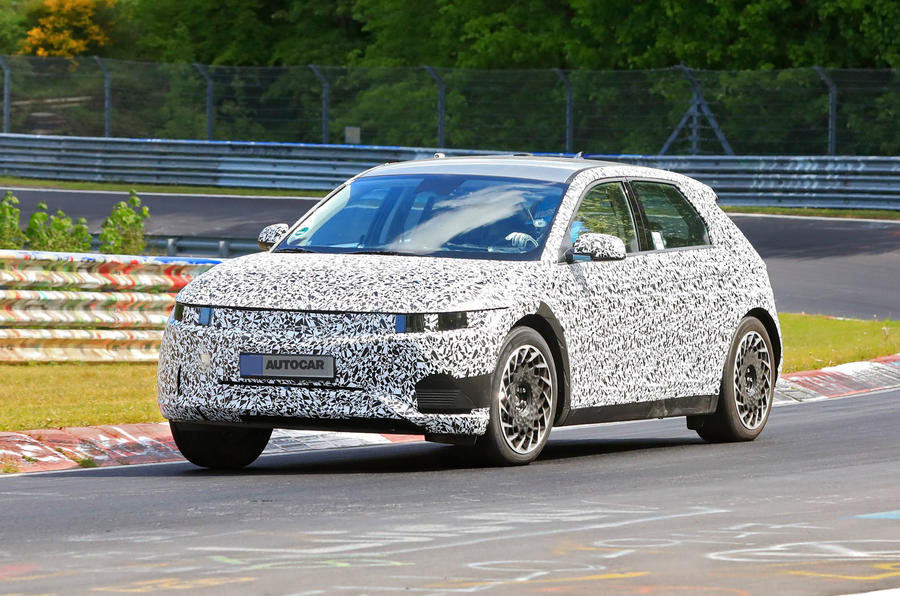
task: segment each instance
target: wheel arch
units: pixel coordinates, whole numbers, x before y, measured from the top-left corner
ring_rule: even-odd
[[[549,307],[543,301],[536,312],[522,317],[514,324],[513,328],[525,326],[532,328],[540,334],[551,349],[557,374],[558,396],[554,421],[554,426],[569,415],[570,403],[569,361],[564,332],[561,325]]]
[[[748,312],[745,316],[757,318],[762,323],[766,330],[772,343],[773,349],[775,353],[776,362],[780,365],[776,367],[776,376],[782,362],[782,352],[783,354],[782,342],[779,328],[771,314],[766,310],[762,308],[754,308]]]

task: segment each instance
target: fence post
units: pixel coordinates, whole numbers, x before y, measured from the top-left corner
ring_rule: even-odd
[[[696,93],[692,93],[692,97],[690,111],[691,131],[690,135],[691,147],[691,155],[698,155],[700,151],[700,124],[698,104]]]
[[[573,104],[574,94],[573,87],[569,78],[565,72],[558,68],[553,68],[554,71],[560,80],[566,87],[566,132],[565,151],[570,154],[573,150]]]
[[[207,84],[206,95],[206,136],[209,141],[213,140],[213,99],[214,83],[212,78],[207,69],[204,65],[197,63],[192,64],[201,74],[204,78]]]
[[[814,65],[814,69],[828,88],[829,92],[829,108],[828,131],[828,155],[834,155],[836,151],[837,99],[837,87],[830,75],[821,67]]]
[[[322,144],[328,144],[330,139],[329,130],[329,116],[330,94],[330,84],[317,65],[310,64],[309,67],[322,85]]]
[[[94,59],[102,70],[104,75],[104,136],[108,138],[111,136],[111,79],[109,70],[99,56],[94,55]]]
[[[442,79],[432,67],[427,65],[423,66],[438,85],[437,122],[438,126],[437,131],[437,147],[442,149],[445,145],[445,134],[444,130],[445,124],[445,85]]]
[[[9,133],[10,107],[9,109],[10,99],[10,86],[11,84],[10,69],[3,56],[0,56],[0,67],[3,71],[3,101],[2,124],[2,133]]]
[[[701,111],[707,119],[722,147],[728,155],[735,155],[717,122],[702,93],[702,87],[700,83],[694,76],[690,68],[682,64],[678,66],[685,75],[691,85],[692,91],[692,108],[693,112],[692,131],[692,151],[695,135],[699,146],[699,116]]]

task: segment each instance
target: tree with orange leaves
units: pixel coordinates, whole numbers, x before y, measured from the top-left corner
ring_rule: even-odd
[[[117,0],[44,0],[37,12],[37,26],[29,30],[20,53],[42,56],[54,56],[71,57],[96,51],[109,43],[108,28],[112,22],[103,23],[104,17],[115,4]]]

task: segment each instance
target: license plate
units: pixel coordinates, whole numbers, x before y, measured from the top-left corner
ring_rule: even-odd
[[[334,368],[334,357],[325,355],[287,355],[265,354],[240,354],[240,377],[267,378],[292,378],[333,379],[335,375]]]

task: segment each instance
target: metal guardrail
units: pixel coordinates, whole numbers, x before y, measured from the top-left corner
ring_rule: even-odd
[[[620,155],[595,156],[591,158],[608,159],[675,171],[697,179],[711,186],[717,193],[721,203],[732,205],[849,208],[900,209],[900,157],[836,156],[641,156]]]
[[[66,180],[110,181],[288,189],[329,189],[359,172],[382,163],[431,157],[437,150],[449,155],[490,155],[498,152],[446,149],[288,143],[183,141],[148,139],[115,139],[7,134],[0,136],[0,174]],[[900,209],[900,157],[810,156],[656,156],[591,154],[584,156],[658,167],[690,175],[714,187],[724,204]]]
[[[107,139],[103,138],[5,134],[0,136],[0,174],[68,180],[110,181],[287,189],[330,189],[359,172],[383,163],[432,157],[437,149],[289,143],[160,140],[156,139]],[[455,150],[442,150],[448,155],[492,154],[496,152]]]
[[[241,238],[187,237],[183,236],[145,236],[147,252],[154,254],[164,254],[171,257],[180,256],[226,258],[244,255],[260,251],[256,239]],[[95,243],[99,246],[99,240]]]
[[[41,361],[153,361],[157,360],[163,325],[174,303],[174,294],[192,279],[220,261],[216,259],[153,257],[0,250],[0,362]]]

